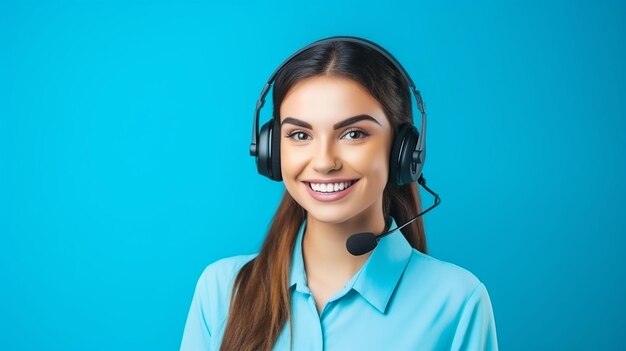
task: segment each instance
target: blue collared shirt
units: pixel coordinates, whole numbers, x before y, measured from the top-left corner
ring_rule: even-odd
[[[287,322],[275,346],[274,350],[289,350],[292,337],[294,350],[498,350],[496,330],[490,298],[484,285],[470,272],[453,264],[439,260],[413,249],[399,230],[383,238],[362,267],[346,284],[342,289],[329,299],[322,311],[318,312],[315,302],[308,287],[302,252],[302,240],[307,221],[300,226],[293,253],[290,277],[293,336]],[[193,296],[182,339],[181,350],[219,350],[227,319],[232,285],[240,268],[256,255],[225,258],[209,265],[200,276]],[[390,228],[397,227],[393,219]]]

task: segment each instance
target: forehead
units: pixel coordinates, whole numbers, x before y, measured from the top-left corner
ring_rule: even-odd
[[[293,86],[286,95],[280,107],[281,122],[285,117],[294,117],[308,122],[313,125],[329,123],[333,123],[348,117],[364,114],[372,116],[382,125],[388,124],[380,103],[362,86],[353,80],[341,77],[325,76],[317,76],[302,80]]]

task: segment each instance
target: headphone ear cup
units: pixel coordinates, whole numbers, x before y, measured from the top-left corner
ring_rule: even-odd
[[[268,166],[268,162],[270,150],[268,141],[270,132],[269,122],[264,124],[263,124],[260,130],[258,139],[257,143],[258,147],[256,158],[256,162],[257,168],[258,173],[264,176],[271,178],[271,172]]]
[[[282,177],[280,151],[280,124],[278,119],[272,118],[271,122],[272,128],[270,135],[271,149],[271,153],[270,166],[272,170],[272,175],[271,179],[278,181],[282,181]]]
[[[413,124],[405,124],[400,127],[394,140],[390,157],[390,181],[393,181],[395,185],[399,186],[415,182],[420,177],[423,164],[413,161],[413,155],[419,140],[419,133]]]
[[[277,181],[282,180],[280,165],[280,139],[274,136],[274,130],[275,126],[274,119],[267,122],[261,127],[258,139],[258,151],[256,159],[258,173],[271,179]]]

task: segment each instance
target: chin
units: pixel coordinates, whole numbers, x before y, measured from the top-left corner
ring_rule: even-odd
[[[306,211],[309,219],[313,219],[317,221],[329,224],[341,224],[357,218],[362,218],[372,213],[371,209],[375,206],[375,201],[367,206],[362,206],[367,202],[363,201],[350,201],[343,203],[329,204],[304,201],[301,205]]]
[[[339,224],[343,223],[352,218],[358,214],[350,213],[345,213],[332,208],[327,208],[325,209],[315,209],[311,211],[307,211],[307,215],[312,218],[319,222],[331,224]]]

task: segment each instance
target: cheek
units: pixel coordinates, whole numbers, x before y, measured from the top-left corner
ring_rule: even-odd
[[[372,146],[358,152],[346,152],[346,161],[356,170],[364,175],[369,175],[383,177],[385,182],[386,180],[388,171],[389,155],[385,148],[381,146]]]
[[[298,150],[292,146],[281,143],[281,171],[283,175],[284,180],[288,181],[288,178],[295,176],[301,172],[306,162],[303,152],[298,152]]]

